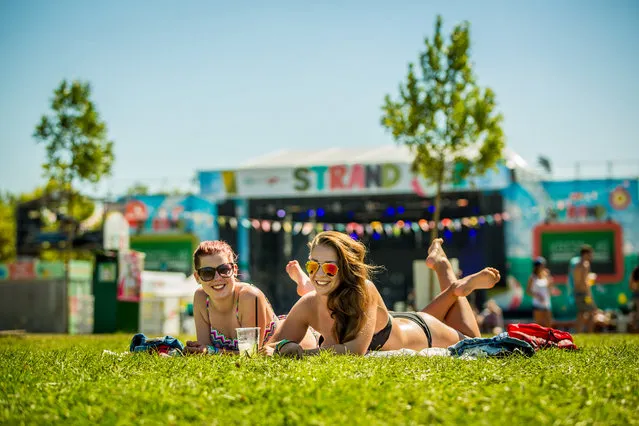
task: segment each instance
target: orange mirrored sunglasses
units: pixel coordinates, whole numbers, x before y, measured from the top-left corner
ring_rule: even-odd
[[[338,266],[333,263],[322,263],[322,264],[316,261],[310,260],[306,262],[306,270],[310,276],[317,272],[320,266],[321,265],[323,271],[327,276],[332,277],[336,276],[338,272]]]

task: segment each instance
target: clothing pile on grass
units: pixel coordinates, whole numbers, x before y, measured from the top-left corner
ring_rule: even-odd
[[[507,326],[507,331],[503,332],[496,336],[489,338],[470,338],[462,340],[447,348],[430,348],[419,351],[404,349],[394,351],[378,352],[371,352],[366,356],[382,357],[408,355],[455,357],[465,359],[473,359],[489,357],[504,357],[516,354],[531,357],[539,350],[554,348],[569,350],[578,350],[570,333],[532,323],[530,324],[511,324]]]
[[[128,352],[118,353],[107,350],[103,351],[104,354],[118,356],[129,355],[135,353],[146,353],[155,354],[166,357],[181,356],[184,354],[184,346],[180,340],[171,336],[167,336],[152,338],[148,338],[145,334],[139,333],[134,335],[130,343],[129,350]]]
[[[167,336],[148,339],[143,333],[139,333],[134,335],[130,344],[130,352],[134,353],[145,352],[168,356],[182,356],[184,353],[184,346],[180,340],[171,336]]]
[[[529,324],[509,324],[507,327],[507,332],[510,337],[519,339],[529,343],[535,350],[554,348],[570,350],[579,350],[575,344],[572,335],[568,332],[538,325],[534,323]]]

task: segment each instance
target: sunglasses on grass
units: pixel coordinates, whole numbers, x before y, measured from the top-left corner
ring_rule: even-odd
[[[226,263],[220,265],[216,267],[203,267],[198,269],[197,272],[199,276],[202,281],[212,281],[215,277],[216,272],[220,277],[227,278],[233,275],[234,271],[234,263]]]
[[[316,261],[310,260],[306,262],[306,270],[310,276],[317,272],[321,265],[322,270],[327,276],[332,277],[336,276],[338,272],[338,266],[333,263],[323,263],[321,264]]]

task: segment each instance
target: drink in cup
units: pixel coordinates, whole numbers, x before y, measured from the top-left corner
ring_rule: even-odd
[[[260,331],[260,327],[245,327],[243,328],[236,328],[236,331],[238,343],[238,347],[240,355],[244,355],[251,356],[257,353],[258,346],[258,342]]]

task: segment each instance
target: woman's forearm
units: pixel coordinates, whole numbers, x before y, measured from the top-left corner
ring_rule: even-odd
[[[274,352],[278,355],[299,357],[306,356],[313,356],[318,355],[322,352],[329,352],[340,355],[343,354],[351,353],[345,345],[340,344],[322,347],[323,348],[303,349],[297,342],[286,340],[281,340],[276,346]]]
[[[316,348],[312,349],[304,350],[304,355],[316,355],[323,351],[329,351],[337,355],[350,354],[355,353],[348,349],[346,345],[342,344],[337,344],[335,345],[325,346],[321,348]]]

